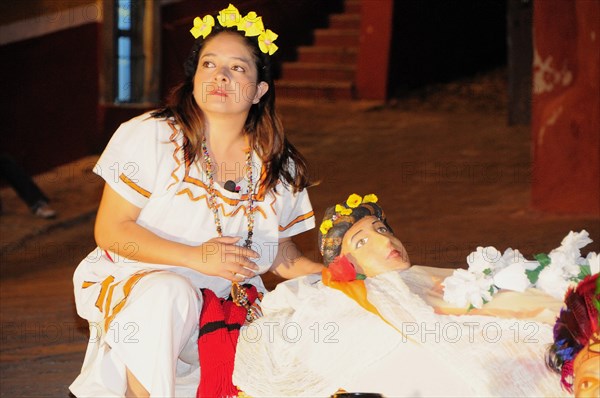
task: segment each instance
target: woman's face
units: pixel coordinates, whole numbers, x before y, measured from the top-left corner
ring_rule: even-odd
[[[258,103],[260,99],[268,90],[268,84],[264,82],[257,82],[257,72],[254,57],[244,38],[233,32],[221,32],[208,40],[203,46],[199,57],[198,64],[194,78],[194,89],[193,93],[195,101],[202,111],[206,113],[214,113],[247,114],[252,104]]]
[[[373,216],[369,216],[363,218],[354,224],[345,234],[342,241],[342,245],[341,254],[346,256],[356,267],[358,272],[370,277],[389,271],[396,270],[403,270],[408,269],[411,265],[406,250],[400,240],[396,238],[380,220]]]
[[[596,342],[597,343],[584,347],[577,355],[574,362],[574,380],[573,382],[575,397],[600,397],[600,352],[598,352],[600,348],[600,343]]]

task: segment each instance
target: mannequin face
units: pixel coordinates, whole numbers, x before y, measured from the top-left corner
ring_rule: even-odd
[[[370,277],[386,272],[396,270],[403,270],[408,269],[411,265],[406,250],[401,241],[390,232],[383,222],[373,216],[369,216],[363,218],[354,224],[346,233],[343,238],[341,254],[346,256],[355,266],[358,272]]]
[[[596,341],[583,348],[576,357],[574,363],[574,380],[573,384],[575,397],[580,397],[584,398],[593,397],[595,398],[600,397],[600,343],[597,339]]]

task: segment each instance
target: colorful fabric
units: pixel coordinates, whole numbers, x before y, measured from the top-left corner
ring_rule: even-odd
[[[229,299],[218,298],[210,289],[202,289],[203,300],[203,306],[199,322],[200,326],[199,330],[198,345],[199,360],[202,370],[202,377],[197,393],[197,398],[210,397],[227,397],[238,396],[239,390],[232,384],[231,377],[233,372],[235,353],[240,329],[246,320],[247,310],[243,307],[238,306]],[[254,303],[258,296],[256,288],[250,285],[246,285],[249,302]]]
[[[322,282],[324,285],[340,291],[350,298],[358,303],[361,307],[374,314],[381,317],[381,316],[375,307],[371,304],[367,298],[367,293],[364,280],[343,281],[338,281],[332,280],[330,270],[326,268],[322,270]]]
[[[600,320],[598,306],[600,302],[600,282],[599,273],[585,277],[575,288],[570,288],[565,295],[565,306],[561,311],[553,329],[554,341],[549,351],[549,366],[561,374],[561,383],[567,391],[573,392],[573,386],[574,362],[576,357],[590,342],[600,330]]]

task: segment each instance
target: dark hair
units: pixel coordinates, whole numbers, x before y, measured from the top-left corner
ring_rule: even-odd
[[[257,71],[257,83],[263,81],[270,87],[257,104],[251,106],[244,127],[244,133],[248,135],[252,147],[259,155],[265,168],[261,183],[266,191],[274,190],[279,180],[291,187],[294,193],[311,185],[306,161],[302,155],[285,137],[283,126],[275,110],[275,91],[269,55],[259,50],[257,37],[247,37],[235,28],[226,28],[217,23],[205,40],[201,36],[195,41],[184,65],[185,79],[172,90],[163,107],[151,114],[156,118],[172,118],[180,127],[184,136],[183,150],[187,167],[197,159],[205,129],[205,117],[193,98],[194,76],[197,68],[199,56],[204,45],[211,39],[224,32],[231,32],[244,38],[248,47],[252,52]]]

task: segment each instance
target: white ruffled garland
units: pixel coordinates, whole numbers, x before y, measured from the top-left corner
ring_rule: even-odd
[[[590,252],[585,259],[581,256],[580,249],[592,242],[587,231],[583,230],[579,233],[571,231],[561,242],[561,246],[553,250],[548,254],[539,254],[535,256],[535,260],[527,260],[519,251],[509,248],[502,254],[494,247],[479,247],[467,257],[468,269],[458,269],[442,283],[444,287],[444,300],[449,303],[462,308],[467,307],[481,308],[485,303],[491,301],[494,294],[500,289],[504,289],[522,292],[533,287],[541,290],[553,297],[562,300],[568,288],[574,286],[586,276],[595,274],[600,271],[600,256],[594,252]]]

